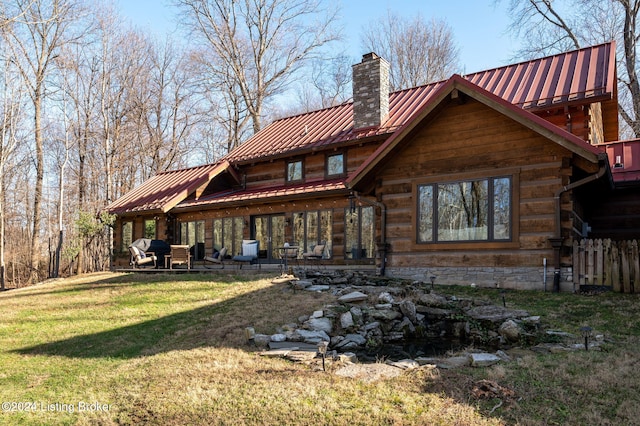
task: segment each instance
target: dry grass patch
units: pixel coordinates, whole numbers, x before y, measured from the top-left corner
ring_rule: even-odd
[[[575,332],[586,323],[611,340],[604,350],[553,355],[528,354],[516,361],[484,369],[435,370],[423,369],[403,372],[399,377],[377,380],[336,376],[331,362],[326,373],[316,365],[263,357],[243,340],[245,326],[267,334],[336,300],[330,293],[291,292],[285,284],[272,285],[270,276],[239,277],[232,274],[167,276],[154,275],[99,274],[0,293],[0,401],[77,404],[81,401],[108,403],[111,409],[103,412],[7,411],[0,413],[1,424],[153,424],[164,425],[203,424],[243,425],[320,424],[343,425],[449,425],[638,424],[640,401],[635,384],[640,382],[637,354],[640,332],[636,319],[640,313],[638,297],[609,294],[593,297],[509,291],[506,304],[542,316],[545,327]],[[488,394],[476,399],[472,390],[487,379],[517,395],[505,402]],[[497,291],[448,287],[436,290],[502,302]]]

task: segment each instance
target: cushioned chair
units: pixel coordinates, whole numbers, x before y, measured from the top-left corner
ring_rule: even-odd
[[[156,264],[157,258],[153,252],[146,253],[133,246],[129,246],[129,250],[131,255],[130,265],[134,268],[146,266],[151,266],[155,268]]]
[[[259,260],[259,240],[242,240],[242,253],[239,255],[233,256],[232,260],[239,265],[240,270],[244,264],[249,264],[258,263],[258,268],[262,267],[261,266]]]
[[[216,253],[212,256],[206,256],[203,258],[204,262],[204,266],[208,268],[208,264],[210,263],[216,265],[221,265],[221,269],[224,269],[225,265],[224,266],[224,262],[227,252],[227,248],[223,247],[220,251]]]
[[[321,263],[324,257],[325,246],[324,242],[323,244],[319,244],[315,245],[311,251],[303,253],[302,255],[305,262],[305,267],[308,260],[313,261]]]
[[[173,270],[173,265],[181,265],[186,264],[188,270],[190,270],[191,255],[190,254],[190,247],[187,245],[170,245],[171,250],[169,262],[169,268]]]

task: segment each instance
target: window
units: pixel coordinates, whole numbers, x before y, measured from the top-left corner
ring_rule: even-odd
[[[215,219],[213,221],[213,248],[218,251],[225,247],[226,247],[229,254],[241,253],[241,249],[243,234],[243,226],[244,222],[242,217],[227,217],[229,218]]]
[[[303,175],[303,160],[296,160],[287,162],[286,179],[287,182],[291,182],[302,181],[304,176]]]
[[[497,177],[493,178],[424,185],[418,186],[418,210],[417,239],[418,243],[450,242],[467,241],[511,241],[511,186],[511,177]]]
[[[132,242],[133,232],[133,222],[129,221],[125,221],[127,222],[122,222],[122,236],[121,243],[122,241],[121,250],[123,252],[127,252],[129,246]]]
[[[293,235],[294,241],[297,245],[301,246],[304,252],[310,252],[316,244],[325,243],[325,252],[330,254],[332,251],[332,210],[322,210],[320,211],[297,212],[293,214]]]
[[[144,238],[152,239],[156,239],[156,220],[154,219],[149,219],[144,221]]]
[[[338,153],[336,154],[332,154],[327,156],[326,163],[326,176],[333,176],[342,175],[346,173],[345,168],[344,153]]]
[[[374,207],[356,207],[352,209],[350,208],[345,209],[345,258],[350,259],[373,258],[375,247],[374,237],[375,225]]]
[[[204,256],[205,248],[204,250],[205,232],[205,223],[203,219],[199,221],[185,222],[180,223],[180,243],[191,247],[192,260],[201,260]]]

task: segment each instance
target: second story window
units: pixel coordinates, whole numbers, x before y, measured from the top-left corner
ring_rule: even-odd
[[[327,156],[326,161],[326,174],[328,177],[342,175],[346,173],[345,167],[344,154],[342,153],[332,154]]]
[[[295,160],[293,161],[288,161],[286,171],[286,182],[293,182],[302,181],[304,176],[303,175],[303,160]]]

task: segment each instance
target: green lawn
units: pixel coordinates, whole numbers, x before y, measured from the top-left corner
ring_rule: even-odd
[[[437,370],[414,370],[394,379],[370,383],[341,377],[300,363],[262,357],[244,339],[244,327],[253,326],[258,333],[274,333],[277,328],[336,300],[328,293],[290,292],[286,285],[272,285],[268,276],[198,275],[132,275],[107,273],[51,282],[29,288],[0,293],[0,424],[183,424],[354,425],[457,424],[461,425],[536,424],[640,424],[640,359],[638,355],[640,307],[636,296],[609,294],[590,297],[513,291],[506,294],[507,304],[543,316],[544,325],[574,332],[587,323],[610,340],[604,351],[525,356],[518,361],[485,369]],[[472,387],[480,379],[495,380],[518,395],[492,411],[499,401],[472,398]],[[437,291],[492,299],[502,303],[497,291],[457,287],[437,287]]]

